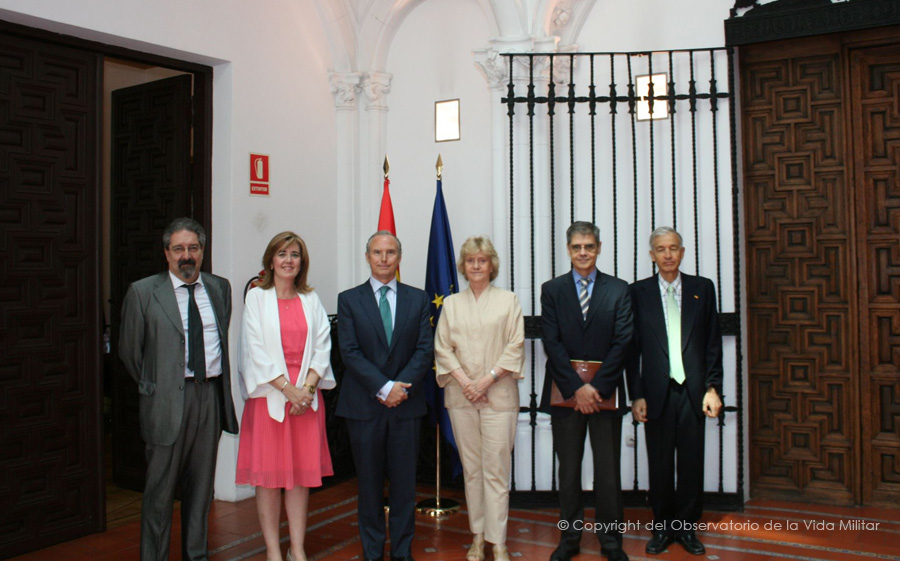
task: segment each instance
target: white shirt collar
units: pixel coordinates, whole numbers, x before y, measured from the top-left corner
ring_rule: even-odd
[[[386,284],[370,276],[369,281],[370,285],[376,294],[383,286],[388,286],[392,292],[397,293],[397,285],[398,285],[396,277]]]
[[[659,285],[662,292],[666,292],[669,286],[672,285],[676,293],[681,291],[682,278],[679,270],[678,276],[672,283],[668,283],[662,276],[663,275],[658,275],[659,281]]]
[[[181,278],[173,274],[171,270],[168,271],[171,282],[174,288],[178,288],[182,286],[186,286],[191,283],[188,283]],[[205,287],[205,285],[203,282],[203,277],[202,272],[198,277],[195,283]]]

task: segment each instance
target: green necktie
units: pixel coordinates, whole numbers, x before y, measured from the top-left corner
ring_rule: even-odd
[[[670,369],[670,377],[679,384],[683,383],[685,379],[685,374],[682,356],[681,341],[681,315],[675,297],[674,286],[670,284],[667,290],[666,302],[667,310],[667,323],[668,345]]]
[[[380,313],[384,328],[387,342],[389,344],[391,343],[392,333],[392,319],[390,305],[387,299],[387,294],[389,290],[389,286],[383,286],[380,290],[381,294],[380,295],[379,305]]]

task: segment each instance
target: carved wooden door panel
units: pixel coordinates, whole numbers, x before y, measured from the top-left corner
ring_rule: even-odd
[[[858,221],[859,289],[861,348],[860,358],[862,425],[863,503],[897,505],[900,501],[900,105],[900,45],[851,51],[851,98]]]
[[[858,391],[858,331],[853,233],[853,207],[844,137],[845,98],[840,43],[830,39],[818,38],[756,46],[741,50],[745,210],[748,270],[748,343],[750,430],[750,487],[752,496],[770,496],[849,504],[859,500]]]
[[[102,530],[105,513],[102,458],[101,387],[101,334],[99,268],[99,162],[100,56],[0,33],[0,349],[0,559]]]
[[[748,260],[748,335],[751,494],[841,503],[896,504],[900,499],[900,30],[885,29],[876,34],[860,32],[757,45],[741,50],[746,223]]]
[[[111,151],[111,314],[113,350],[116,354],[122,301],[130,282],[166,270],[161,235],[167,224],[176,217],[192,215],[191,146],[191,75],[183,75],[114,91],[112,96]],[[139,429],[137,385],[125,371],[121,361],[115,360],[116,370],[113,377],[113,480],[120,486],[137,490],[143,489],[146,466],[144,448]]]

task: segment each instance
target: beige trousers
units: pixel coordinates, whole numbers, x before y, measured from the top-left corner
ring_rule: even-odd
[[[483,533],[487,542],[502,545],[506,540],[509,494],[509,480],[518,411],[497,411],[488,407],[481,409],[467,407],[447,409],[462,462],[465,482],[465,491],[470,528],[473,534]]]

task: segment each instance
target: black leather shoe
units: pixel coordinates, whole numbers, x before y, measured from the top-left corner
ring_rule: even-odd
[[[572,546],[564,544],[560,544],[551,555],[550,561],[570,561],[573,556],[580,553],[580,548],[578,545]]]
[[[676,537],[676,541],[681,544],[688,553],[695,555],[701,555],[705,554],[706,549],[693,533],[683,534]]]
[[[645,550],[647,554],[653,555],[657,555],[666,551],[667,547],[672,543],[673,539],[670,535],[661,532],[659,533],[655,533],[647,544]]]
[[[609,561],[630,561],[627,555],[622,548],[618,548],[620,549],[602,551],[601,553],[607,557]]]

